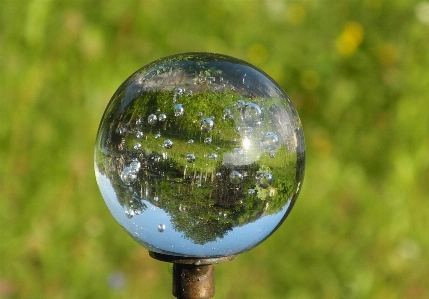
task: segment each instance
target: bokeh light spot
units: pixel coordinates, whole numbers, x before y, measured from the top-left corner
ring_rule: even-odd
[[[356,22],[352,21],[347,23],[346,23],[342,32],[336,41],[336,48],[339,53],[344,56],[348,56],[354,53],[359,45],[362,43],[364,35],[364,30],[362,26]]]
[[[291,24],[297,25],[302,23],[306,20],[307,13],[305,9],[302,5],[296,4],[292,4],[290,5],[289,5],[286,11],[286,17],[287,21]]]
[[[426,2],[420,2],[415,6],[415,10],[416,18],[417,18],[419,22],[427,24],[429,24],[429,2],[425,1]]]

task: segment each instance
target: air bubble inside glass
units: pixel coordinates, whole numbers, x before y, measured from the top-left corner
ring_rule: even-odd
[[[95,144],[95,171],[99,188],[107,206],[114,217],[130,236],[151,251],[164,254],[204,258],[228,256],[249,250],[271,235],[287,217],[296,201],[303,180],[305,161],[305,148],[303,132],[298,115],[287,95],[266,73],[243,61],[223,55],[204,53],[185,53],[164,58],[149,64],[134,73],[122,84],[111,98],[100,124]]]

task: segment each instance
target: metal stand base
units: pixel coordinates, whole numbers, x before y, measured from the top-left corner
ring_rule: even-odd
[[[161,261],[173,263],[173,295],[179,299],[208,299],[214,297],[214,264],[229,261],[235,259],[236,255],[216,258],[201,258],[189,257],[171,256],[153,252],[149,252],[149,255],[153,258]]]

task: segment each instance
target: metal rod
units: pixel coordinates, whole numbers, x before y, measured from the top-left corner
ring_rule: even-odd
[[[173,295],[179,299],[208,299],[214,297],[214,264],[216,264],[232,260],[237,256],[234,255],[225,257],[209,258],[200,258],[190,257],[172,256],[153,252],[149,252],[150,256],[153,258],[161,261],[173,263]]]
[[[180,299],[208,299],[214,296],[214,264],[204,265],[198,265],[181,264],[173,263],[173,295]]]

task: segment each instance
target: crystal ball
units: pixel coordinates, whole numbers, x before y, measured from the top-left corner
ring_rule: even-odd
[[[169,255],[208,258],[233,255],[249,250],[259,244],[274,232],[289,214],[298,196],[303,180],[305,161],[305,143],[300,119],[288,96],[277,83],[261,70],[244,61],[224,55],[205,53],[183,53],[157,60],[143,67],[130,76],[116,91],[108,104],[101,121],[96,139],[95,152],[95,170],[98,186],[108,208],[117,221],[129,235],[150,251]]]

